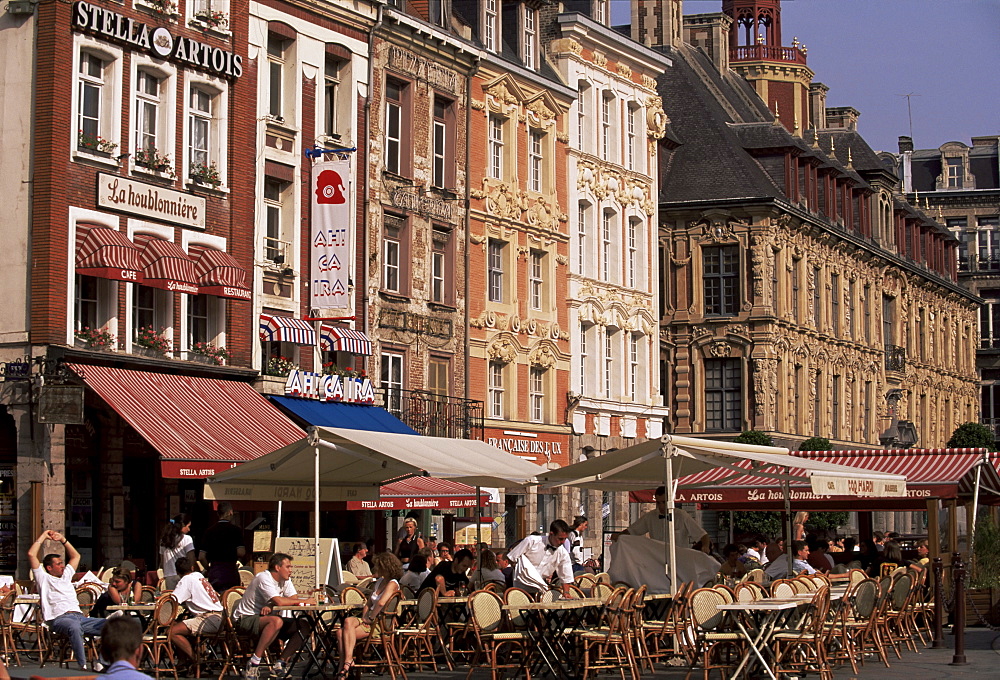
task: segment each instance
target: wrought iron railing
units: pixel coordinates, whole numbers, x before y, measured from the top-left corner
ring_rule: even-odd
[[[735,61],[780,61],[796,63],[806,65],[806,54],[802,49],[795,47],[772,46],[761,44],[738,46],[730,51],[730,60]]]
[[[445,395],[439,395],[424,391],[382,388],[377,388],[376,393],[376,403],[390,412],[411,428],[424,435],[464,439],[484,439],[484,402]]]
[[[885,370],[890,371],[904,371],[906,364],[906,348],[893,345],[885,345]]]
[[[958,270],[964,272],[989,272],[991,271],[1000,272],[1000,253],[992,253],[986,256],[972,254],[958,258]]]
[[[989,428],[993,431],[995,441],[1000,441],[1000,418],[983,418],[980,423]]]

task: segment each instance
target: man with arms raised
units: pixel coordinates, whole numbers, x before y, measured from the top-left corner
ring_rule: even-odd
[[[62,534],[51,530],[43,532],[28,550],[28,559],[39,593],[39,605],[43,619],[52,631],[69,638],[80,670],[86,669],[86,655],[83,636],[99,636],[107,620],[86,617],[80,610],[73,578],[80,561],[80,554]],[[38,555],[45,540],[61,543],[66,550],[66,559],[55,553],[46,554],[40,562]]]

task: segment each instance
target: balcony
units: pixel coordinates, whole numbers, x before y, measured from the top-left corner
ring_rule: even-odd
[[[798,47],[771,46],[762,44],[741,46],[730,50],[730,60],[734,62],[743,61],[778,61],[806,65],[806,53]]]
[[[983,256],[976,255],[960,256],[958,260],[958,271],[968,273],[991,272],[996,272],[1000,275],[1000,253],[993,253]]]
[[[905,370],[906,362],[906,348],[893,345],[885,345],[885,371],[901,371]]]
[[[993,431],[995,441],[1000,441],[1000,419],[994,418],[993,419],[987,418],[981,419],[981,424]]]
[[[424,391],[378,388],[376,392],[376,404],[383,407],[407,425],[423,435],[461,439],[484,439],[484,402],[445,395],[439,395]]]

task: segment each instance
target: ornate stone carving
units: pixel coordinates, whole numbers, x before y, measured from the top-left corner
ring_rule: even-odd
[[[496,314],[491,311],[485,310],[477,317],[469,320],[469,324],[471,327],[480,328],[491,328],[495,327],[497,319],[496,318]]]
[[[717,341],[710,344],[707,349],[708,354],[712,357],[717,358],[726,358],[732,355],[732,348],[730,344],[724,341]]]
[[[568,144],[570,140],[569,134],[562,132],[557,132],[555,136],[556,140],[561,143]]]
[[[567,256],[563,254],[556,254],[555,260],[558,265],[566,266],[570,262]]]
[[[470,234],[470,240],[473,244],[480,245],[484,243],[487,239],[486,235],[474,234]]]
[[[547,198],[543,196],[538,196],[534,201],[527,206],[526,220],[529,224],[547,229],[552,229],[556,228],[556,222],[560,220],[560,212],[558,206],[551,204]]]
[[[499,336],[490,343],[487,352],[490,361],[500,363],[505,365],[513,362],[516,360],[518,352],[517,348],[511,340],[504,336]]]
[[[774,268],[774,254],[768,240],[761,236],[753,236],[752,241],[752,259],[753,265],[752,269],[753,295],[760,300],[761,305],[770,306],[773,298],[773,292],[771,286]]]
[[[545,370],[552,368],[556,365],[556,356],[550,343],[542,341],[529,352],[528,359],[530,365]]]
[[[519,220],[526,205],[525,197],[515,193],[508,185],[501,183],[494,183],[484,177],[483,182],[483,194],[486,210],[489,214],[499,217],[510,219]]]
[[[658,96],[650,96],[646,100],[647,135],[652,139],[661,139],[665,136],[666,130],[669,120],[662,106],[662,99]]]
[[[562,38],[553,41],[550,43],[550,47],[554,54],[569,53],[580,55],[582,52],[582,45],[573,38]]]
[[[642,74],[642,85],[647,88],[652,90],[656,90],[657,85],[655,79],[646,74]]]
[[[473,99],[470,103],[470,107],[474,110],[481,111],[485,111],[486,107],[486,102],[483,100]]]
[[[539,120],[554,123],[555,116],[556,114],[547,106],[542,98],[537,98],[528,104],[527,109],[532,114]]]
[[[729,214],[714,211],[705,214],[703,218],[688,225],[694,227],[701,226],[701,234],[697,239],[700,243],[710,242],[720,244],[738,240],[734,227],[739,226],[744,229],[749,229],[748,225],[731,220]]]
[[[774,429],[774,402],[777,392],[777,360],[769,358],[754,359],[754,369],[753,378],[755,402],[755,414],[764,419],[764,429]]]
[[[607,63],[607,59],[606,55],[602,52],[595,50],[592,55],[592,62],[597,66],[601,68],[606,67]]]
[[[631,67],[627,64],[622,62],[617,63],[617,73],[621,76],[628,79],[632,79],[632,71]]]

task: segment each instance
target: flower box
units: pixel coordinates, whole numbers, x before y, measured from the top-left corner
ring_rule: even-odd
[[[136,355],[151,358],[166,358],[166,354],[151,348],[135,345],[133,344],[132,353]]]

